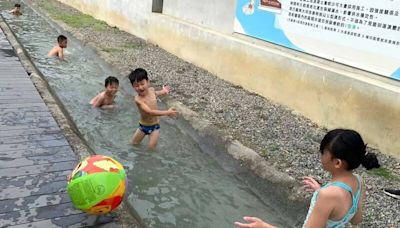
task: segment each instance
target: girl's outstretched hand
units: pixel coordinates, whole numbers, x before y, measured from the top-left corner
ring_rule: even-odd
[[[312,177],[308,176],[307,176],[303,178],[303,183],[305,190],[306,191],[312,193],[321,187],[319,183]]]
[[[236,222],[234,223],[236,227],[241,228],[276,228],[276,227],[271,225],[264,222],[260,219],[256,217],[244,217],[243,219],[250,223],[244,224],[245,223]]]

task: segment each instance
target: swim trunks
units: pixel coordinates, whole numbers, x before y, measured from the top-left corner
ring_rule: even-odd
[[[158,130],[160,129],[160,125],[158,124],[151,125],[147,126],[148,125],[142,125],[140,122],[139,125],[139,129],[146,135],[148,135],[152,133],[153,131]]]

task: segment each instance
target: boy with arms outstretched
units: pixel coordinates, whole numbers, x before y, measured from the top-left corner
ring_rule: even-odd
[[[95,97],[90,101],[90,103],[93,107],[97,107],[105,109],[110,109],[115,107],[114,102],[115,96],[116,98],[116,93],[118,92],[119,82],[117,78],[112,76],[110,76],[105,79],[105,90],[101,92]]]
[[[160,127],[159,122],[159,116],[171,116],[173,117],[177,115],[177,113],[174,109],[170,108],[164,111],[158,110],[157,101],[157,96],[168,94],[171,89],[167,86],[163,86],[163,89],[159,91],[155,91],[154,87],[150,87],[150,83],[147,74],[145,70],[141,68],[138,68],[130,73],[129,78],[132,86],[137,93],[137,95],[133,98],[136,104],[141,115],[139,123],[139,127],[136,131],[130,143],[134,145],[138,145],[147,134],[149,136],[149,140],[148,149],[155,149],[159,136],[159,131]]]

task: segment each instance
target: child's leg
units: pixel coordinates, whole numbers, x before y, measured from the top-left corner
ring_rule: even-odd
[[[155,149],[155,147],[156,147],[160,132],[159,130],[154,130],[149,136],[149,141],[148,148],[151,149]]]
[[[140,143],[143,139],[145,135],[142,131],[138,128],[134,134],[132,139],[131,142],[132,145],[136,145]]]

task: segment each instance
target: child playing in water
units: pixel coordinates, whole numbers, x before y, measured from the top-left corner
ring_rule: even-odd
[[[22,15],[22,13],[20,9],[21,9],[21,5],[19,4],[15,4],[14,7],[14,9],[10,10],[9,13],[14,14],[12,15],[18,16]]]
[[[67,37],[63,35],[59,35],[57,39],[58,45],[54,47],[49,51],[48,56],[51,57],[55,56],[59,58],[60,60],[64,60],[64,53],[63,49],[66,48],[67,48]]]
[[[106,109],[110,109],[115,107],[114,102],[114,100],[118,91],[119,84],[119,80],[116,77],[110,76],[105,79],[105,90],[100,93],[91,100],[90,103],[93,107],[98,107]]]
[[[173,117],[177,115],[177,113],[174,109],[170,108],[164,111],[158,110],[157,103],[157,97],[163,95],[168,94],[171,89],[167,86],[163,86],[163,89],[159,91],[155,91],[154,87],[150,87],[150,83],[148,78],[147,73],[144,69],[138,68],[130,73],[129,78],[131,85],[138,94],[133,98],[138,108],[141,115],[139,123],[139,127],[136,131],[131,141],[131,144],[135,145],[141,142],[144,136],[148,135],[149,137],[148,149],[154,149],[157,143],[159,135],[159,116],[171,116]]]
[[[361,164],[368,170],[374,168],[378,168],[380,166],[375,154],[366,152],[366,147],[360,135],[355,130],[338,129],[327,132],[320,145],[321,159],[322,167],[332,175],[332,180],[325,185],[321,187],[320,184],[311,177],[305,177],[303,181],[306,191],[313,192],[309,210],[305,221],[303,227],[309,228],[324,227],[343,227],[348,223],[357,224],[361,223],[363,211],[363,203],[365,196],[365,186],[360,176],[352,174],[352,170],[356,168]],[[270,225],[255,217],[243,217],[248,223],[247,224],[235,222],[236,226],[242,228],[273,228],[274,226]]]

